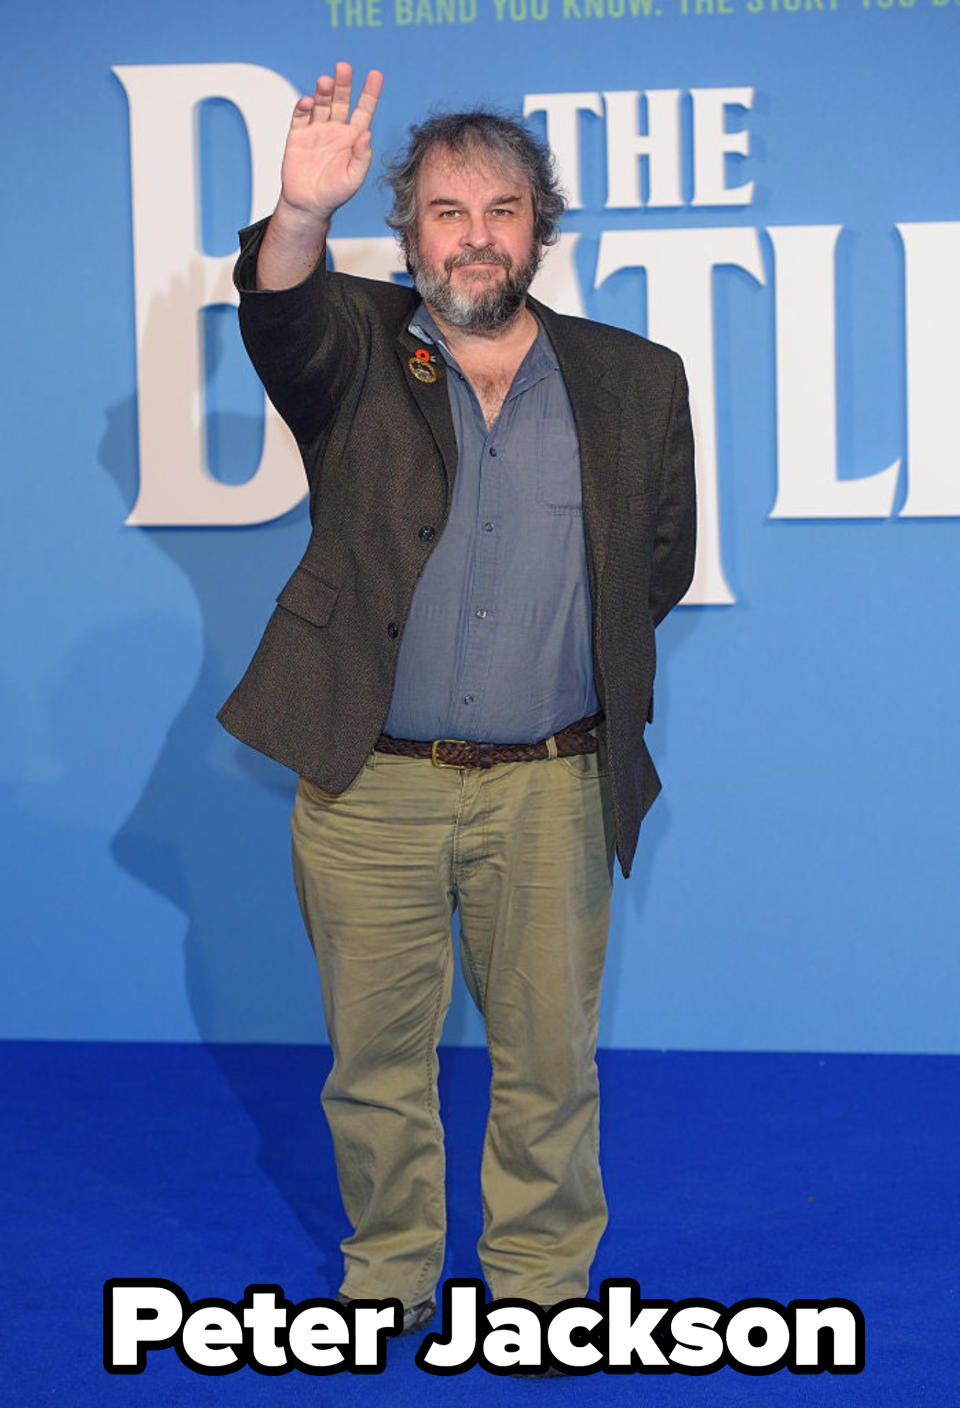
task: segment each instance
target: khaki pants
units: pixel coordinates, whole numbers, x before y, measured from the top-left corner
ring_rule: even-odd
[[[437,1045],[451,993],[451,915],[459,907],[463,966],[470,992],[484,1018],[492,1067],[489,1114],[482,1166],[484,1229],[477,1249],[493,1296],[523,1296],[545,1305],[586,1292],[590,1266],[607,1218],[598,1160],[597,1024],[612,878],[613,816],[602,726],[599,753],[474,769],[436,768],[430,761],[373,753],[348,791],[333,797],[301,779],[292,819],[294,870],[300,904],[317,959],[334,1062],[322,1096],[334,1143],[341,1193],[354,1233],[343,1244],[345,1275],[341,1291],[350,1298],[396,1296],[408,1306],[431,1295],[442,1269],[445,1228],[444,1151],[437,1092]]]

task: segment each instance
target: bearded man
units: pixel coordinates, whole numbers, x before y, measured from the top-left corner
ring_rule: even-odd
[[[345,1240],[341,1299],[399,1297],[410,1330],[431,1318],[445,1249],[444,1151],[437,1095],[437,1046],[451,991],[451,916],[458,909],[465,981],[484,1019],[493,1072],[482,1175],[484,1223],[478,1251],[491,1294],[547,1305],[584,1293],[606,1214],[598,1157],[597,1022],[615,854],[628,875],[642,817],[660,787],[642,736],[653,707],[654,629],[690,585],[694,558],[693,450],[684,370],[676,354],[625,331],[555,314],[526,292],[563,209],[550,155],[519,123],[485,111],[442,116],[413,129],[409,150],[389,171],[395,201],[389,219],[403,246],[414,288],[328,273],[323,251],[331,217],[362,185],[371,163],[370,126],[383,78],[371,72],[351,114],[351,66],[341,63],[296,105],[283,161],[281,198],[270,219],[244,232],[236,276],[244,341],[272,400],[297,437],[309,481],[312,535],[247,672],[219,715],[229,730],[299,773],[292,827],[297,894],[318,962],[334,1065],[322,1093],[352,1235]]]

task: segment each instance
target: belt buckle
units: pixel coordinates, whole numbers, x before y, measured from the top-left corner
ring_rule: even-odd
[[[442,738],[431,741],[430,752],[430,758],[433,766],[440,768],[452,768],[457,769],[464,765],[457,763],[446,762],[440,759],[437,754],[438,747],[443,744],[456,744],[467,745],[470,741],[456,738]]]

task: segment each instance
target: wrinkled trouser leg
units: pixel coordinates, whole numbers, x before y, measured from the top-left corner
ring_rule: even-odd
[[[609,920],[614,828],[604,750],[597,754],[517,766],[515,779],[499,779],[495,768],[481,782],[475,830],[454,856],[465,972],[473,995],[484,1016],[492,1068],[490,1107],[482,1166],[484,1230],[477,1248],[489,1287],[496,1297],[524,1297],[544,1305],[587,1292],[590,1267],[607,1219],[598,1156],[599,1093],[595,1058],[600,995]]]
[[[451,816],[440,789],[429,785],[442,776],[427,762],[426,786],[397,785],[387,760],[377,756],[362,769],[358,782],[334,800],[301,780],[292,820],[294,871],[300,905],[317,959],[334,1063],[321,1096],[333,1139],[342,1199],[354,1233],[342,1243],[345,1269],[341,1292],[351,1298],[398,1296],[405,1305],[424,1299],[433,1290],[442,1268],[445,1232],[444,1148],[438,1105],[436,1049],[450,995],[452,967],[450,928],[453,900],[449,885]]]

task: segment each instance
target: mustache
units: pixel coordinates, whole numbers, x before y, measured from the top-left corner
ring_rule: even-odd
[[[456,268],[471,264],[484,263],[497,264],[501,265],[509,270],[512,266],[513,261],[508,255],[498,253],[490,248],[486,248],[471,252],[466,252],[460,255],[448,257],[444,263],[445,272],[449,273]]]

